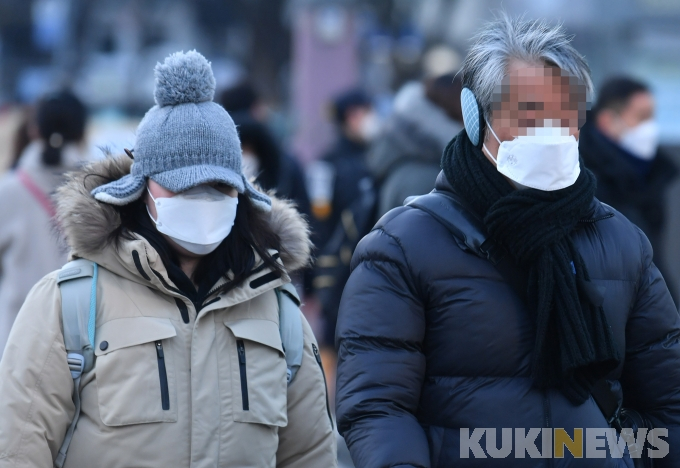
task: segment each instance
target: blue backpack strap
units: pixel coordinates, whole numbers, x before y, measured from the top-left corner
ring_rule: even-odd
[[[94,351],[96,316],[98,264],[84,259],[77,259],[66,264],[59,272],[57,278],[62,300],[62,320],[67,360],[74,383],[72,398],[75,405],[75,413],[54,463],[55,467],[62,468],[64,463],[69,446],[80,415],[81,404],[80,397],[80,381],[82,373],[91,370],[94,364]]]
[[[279,321],[281,338],[286,360],[288,379],[288,385],[292,382],[302,363],[304,340],[299,297],[292,283],[288,283],[275,289],[278,301],[279,309]]]

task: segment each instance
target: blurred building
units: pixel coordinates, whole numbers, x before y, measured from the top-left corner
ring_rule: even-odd
[[[133,113],[143,112],[152,104],[153,66],[171,52],[196,48],[211,60],[219,87],[227,86],[247,74],[253,77],[268,99],[281,98],[283,88],[287,86],[282,67],[290,61],[289,31],[283,19],[284,0],[233,0],[229,2],[210,0],[0,0],[0,100],[4,102],[19,101],[30,102],[48,89],[65,85],[72,86],[92,108],[117,107]]]
[[[320,136],[328,132],[317,121],[324,116],[320,103],[340,88],[360,84],[375,96],[377,105],[387,114],[393,93],[406,81],[420,78],[425,52],[443,43],[463,57],[472,35],[497,10],[563,22],[575,36],[575,46],[585,54],[591,66],[596,85],[612,73],[630,74],[651,83],[658,97],[662,142],[680,145],[680,90],[676,84],[680,78],[680,1],[671,0],[240,0],[0,0],[0,102],[30,101],[50,87],[70,83],[91,107],[118,107],[128,112],[140,113],[151,105],[152,66],[170,52],[197,48],[212,61],[219,87],[224,87],[248,75],[266,98],[294,119],[288,131]],[[303,158],[316,157],[318,144],[313,145],[314,150],[304,150]]]

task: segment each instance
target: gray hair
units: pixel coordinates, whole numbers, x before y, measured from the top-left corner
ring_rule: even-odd
[[[529,21],[522,18],[511,18],[505,13],[501,13],[498,18],[486,24],[474,38],[474,42],[465,59],[461,71],[463,79],[463,86],[469,88],[475,95],[482,108],[485,118],[490,121],[496,92],[507,74],[507,68],[510,61],[516,59],[533,64],[545,63],[554,65],[578,79],[585,90],[588,97],[592,95],[593,86],[588,65],[585,60],[570,43],[573,37],[568,37],[562,25],[552,26],[544,20]]]

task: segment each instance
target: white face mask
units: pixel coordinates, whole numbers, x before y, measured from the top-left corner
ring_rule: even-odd
[[[238,198],[227,195],[212,187],[205,185],[201,185],[169,198],[160,198],[156,199],[149,193],[156,207],[157,219],[149,215],[156,225],[158,231],[168,236],[180,246],[197,255],[205,255],[215,250],[230,233],[235,220]]]
[[[574,184],[580,173],[578,142],[570,133],[569,128],[551,127],[528,128],[530,135],[517,137],[513,140],[501,142],[487,121],[487,126],[500,145],[496,159],[493,157],[484,144],[483,146],[489,156],[496,162],[498,171],[514,182],[517,188],[532,188],[544,191],[553,191],[565,188]]]
[[[379,135],[381,131],[381,124],[380,119],[375,112],[370,112],[364,116],[359,130],[362,138],[365,142],[369,143],[375,140]]]
[[[654,120],[649,119],[628,130],[623,134],[619,143],[622,147],[635,156],[646,161],[652,160],[656,154],[658,146],[659,134],[658,124]]]

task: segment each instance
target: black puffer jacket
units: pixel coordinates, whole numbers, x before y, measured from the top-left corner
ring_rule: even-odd
[[[544,392],[533,388],[529,375],[535,325],[526,307],[490,262],[460,249],[446,228],[422,210],[402,206],[387,213],[357,247],[352,262],[353,271],[343,294],[336,334],[339,351],[337,390],[338,429],[345,436],[357,468],[402,467],[611,467],[632,467],[631,459],[573,459],[567,450],[564,459],[515,459],[515,451],[506,459],[460,459],[460,428],[497,428],[497,447],[501,447],[501,428],[565,428],[573,438],[573,428],[603,428],[608,426],[594,399],[575,407],[557,389]],[[680,320],[664,281],[652,261],[652,251],[646,237],[619,212],[594,200],[590,218],[582,222],[573,236],[595,284],[605,288],[604,308],[624,363],[610,376],[614,387],[623,392],[625,405],[643,412],[657,427],[669,429],[670,455],[657,461],[657,467],[680,466]],[[452,190],[442,175],[438,176],[437,189]],[[541,436],[535,440],[541,451]],[[480,447],[487,447],[483,436]]]

